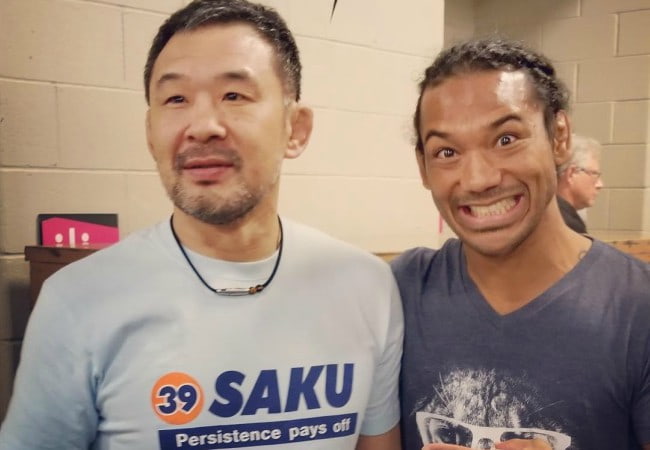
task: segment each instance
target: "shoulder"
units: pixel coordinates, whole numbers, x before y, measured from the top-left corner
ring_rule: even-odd
[[[342,267],[360,267],[385,272],[389,272],[388,264],[380,258],[370,252],[338,239],[312,227],[282,218],[285,236],[285,248],[287,252],[294,259],[312,264]]]
[[[278,282],[287,284],[277,284],[294,293],[303,292],[309,293],[311,305],[315,305],[314,299],[327,298],[326,302],[319,303],[326,308],[344,308],[351,317],[357,317],[353,311],[362,312],[365,318],[376,317],[375,323],[382,323],[387,326],[392,319],[401,322],[401,313],[398,288],[388,263],[371,253],[335,238],[313,228],[283,219],[285,238],[282,260],[280,264]]]
[[[634,298],[640,299],[642,304],[650,304],[650,264],[623,252],[604,242],[594,239],[590,252],[585,256],[591,261],[586,270],[582,273],[589,285],[596,291],[617,293],[617,296],[625,299]]]
[[[414,248],[406,251],[394,259],[391,263],[391,267],[398,281],[405,278],[411,278],[415,276],[419,278],[430,272],[436,272],[443,271],[450,263],[455,265],[460,263],[461,247],[460,241],[456,239],[448,239],[440,249],[433,249],[422,247]]]
[[[423,247],[417,247],[405,251],[391,261],[390,265],[393,271],[397,274],[410,271],[424,267],[430,264],[431,260],[435,257],[439,250]]]
[[[455,239],[449,239],[440,249],[418,248],[407,251],[391,262],[391,265],[404,305],[408,305],[412,302],[418,302],[422,295],[438,297],[448,295],[463,288],[464,284],[464,262],[460,240]]]
[[[345,295],[339,298],[366,304],[369,309],[376,308],[378,304],[387,304],[399,295],[396,281],[387,262],[375,255],[310,227],[283,219],[286,239],[280,267],[281,274],[290,274],[289,280],[299,280],[300,285],[321,286],[326,292],[337,286],[344,286]]]
[[[117,243],[96,252],[61,269],[46,280],[43,287],[46,292],[65,292],[68,297],[76,292],[88,294],[99,291],[105,288],[111,290],[120,286],[122,282],[135,277],[141,277],[144,269],[149,269],[155,265],[160,266],[161,254],[170,250],[165,247],[163,236],[165,232],[166,223],[162,222],[153,226],[133,233]]]
[[[646,278],[650,277],[650,264],[641,260],[635,256],[625,253],[611,245],[597,239],[593,240],[592,248],[598,258],[597,263],[601,265],[605,265],[609,266],[611,272],[611,276],[618,276],[622,273],[627,273],[633,276],[639,276],[642,278]]]

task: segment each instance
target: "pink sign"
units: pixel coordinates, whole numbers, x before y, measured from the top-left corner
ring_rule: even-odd
[[[41,227],[42,245],[47,246],[70,247],[92,247],[108,245],[119,241],[119,231],[117,227],[103,225],[57,217],[42,220]]]

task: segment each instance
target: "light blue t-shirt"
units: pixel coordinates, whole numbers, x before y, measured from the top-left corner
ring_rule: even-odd
[[[27,328],[13,396],[7,416],[0,430],[0,450],[76,449],[145,450],[254,448],[274,444],[278,449],[353,449],[360,434],[374,435],[386,432],[399,421],[398,378],[402,339],[402,314],[397,287],[387,263],[317,231],[285,220],[283,253],[275,278],[263,292],[252,296],[220,297],[203,286],[184,260],[166,222],[130,236],[123,241],[64,268],[46,281]],[[190,253],[190,257],[210,284],[230,279],[235,284],[254,284],[267,276],[275,258],[254,263],[231,264]]]

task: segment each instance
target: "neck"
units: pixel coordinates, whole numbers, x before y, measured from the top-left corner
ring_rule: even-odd
[[[470,276],[490,305],[499,313],[506,314],[522,307],[547,290],[575,267],[591,245],[591,241],[569,229],[564,223],[555,201],[551,201],[545,215],[530,236],[518,246],[507,254],[495,256],[481,254],[466,246],[463,247]]]
[[[229,261],[241,262],[261,260],[273,254],[277,248],[279,236],[279,226],[276,210],[262,211],[252,211],[245,217],[235,223],[224,225],[215,225],[203,222],[175,208],[173,216],[173,225],[180,242],[186,247],[198,253],[211,257]]]
[[[576,207],[576,203],[573,195],[572,194],[571,190],[563,186],[558,185],[558,188],[557,195],[563,199],[572,206],[577,209]]]

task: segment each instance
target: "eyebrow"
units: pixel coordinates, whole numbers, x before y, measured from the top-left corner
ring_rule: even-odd
[[[233,71],[228,71],[215,75],[213,79],[217,80],[247,81],[256,84],[254,80],[249,71],[245,70],[237,70]],[[167,82],[185,79],[189,78],[187,75],[176,72],[167,72],[160,76],[156,82],[156,86],[159,87]]]
[[[489,124],[489,128],[495,129],[508,122],[511,121],[523,122],[523,119],[517,114],[511,113],[513,114],[508,114],[502,117],[497,119]]]
[[[449,133],[444,132],[433,129],[428,131],[427,132],[422,142],[425,143],[431,138],[434,137],[438,137],[442,139],[447,139],[449,135]]]
[[[488,124],[488,128],[494,129],[498,128],[507,122],[512,121],[523,122],[522,118],[518,114],[509,114],[499,118]],[[437,137],[442,139],[446,139],[449,137],[449,133],[433,129],[428,131],[427,131],[422,142],[425,143],[432,137]]]

